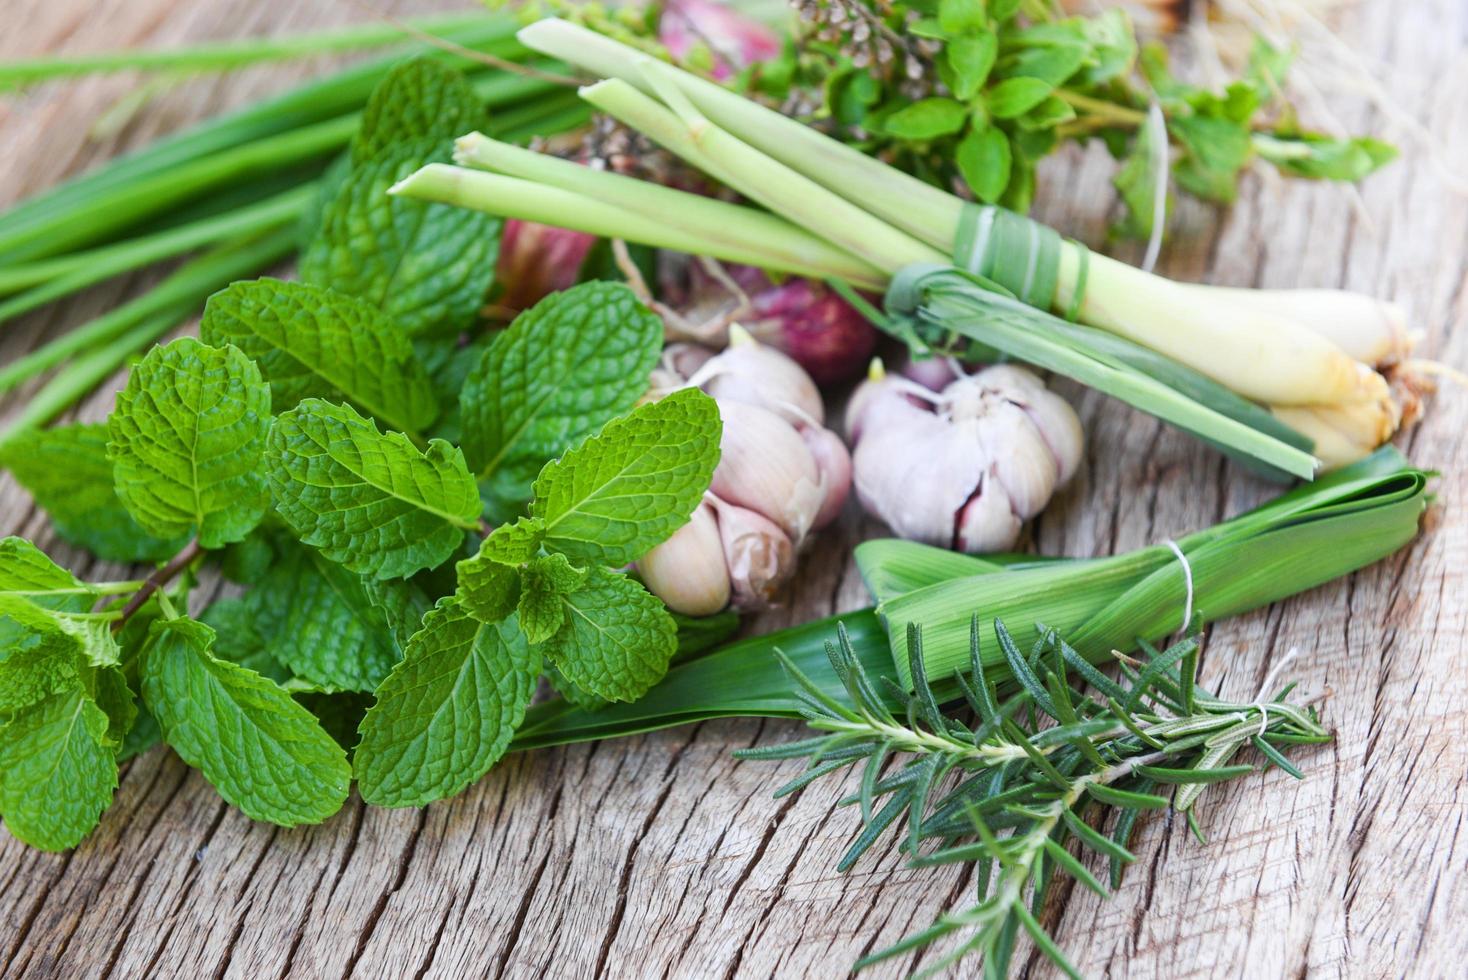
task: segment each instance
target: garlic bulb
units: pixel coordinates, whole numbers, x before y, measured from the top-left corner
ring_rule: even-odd
[[[848,406],[847,426],[856,447],[852,460],[854,486],[864,508],[887,523],[898,536],[973,553],[1001,550],[1014,545],[1024,521],[1038,514],[1080,465],[1084,439],[1074,410],[1030,371],[1011,365],[996,365],[949,382],[939,391],[932,391],[906,378],[885,376],[876,365],[873,376],[855,392]]]
[[[717,354],[686,344],[670,345],[653,379],[652,398],[685,385],[697,385],[714,396],[722,418],[721,458],[704,501],[691,522],[636,563],[646,585],[673,609],[690,615],[707,615],[730,603],[743,610],[766,607],[793,573],[796,554],[812,532],[836,520],[850,491],[852,460],[841,438],[821,425],[825,408],[811,378],[790,357],[756,342],[736,326],[729,349]]]

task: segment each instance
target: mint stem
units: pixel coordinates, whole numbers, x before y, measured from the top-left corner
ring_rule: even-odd
[[[128,620],[160,589],[166,586],[180,573],[203,555],[204,551],[199,541],[196,537],[168,562],[147,578],[140,589],[129,599],[112,625],[113,632],[121,630]]]

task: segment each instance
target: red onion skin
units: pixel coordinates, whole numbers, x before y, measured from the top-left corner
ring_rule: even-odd
[[[549,294],[566,289],[576,284],[581,266],[596,240],[595,236],[575,231],[512,219],[505,222],[496,274],[504,290],[497,305],[514,312],[527,309]]]
[[[765,25],[712,0],[667,0],[659,22],[659,40],[673,57],[682,62],[698,44],[706,44],[713,54],[712,79],[724,82],[745,66],[776,57],[783,47],[778,34]]]

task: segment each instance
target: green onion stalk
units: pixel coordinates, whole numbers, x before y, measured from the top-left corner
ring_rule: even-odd
[[[797,688],[776,661],[777,649],[826,693],[839,698],[844,684],[826,653],[841,627],[867,673],[913,690],[907,626],[921,626],[923,672],[939,692],[957,693],[951,678],[968,666],[970,629],[978,628],[983,664],[999,682],[1012,674],[994,634],[1001,622],[1023,651],[1051,630],[1065,639],[1081,658],[1071,666],[1082,673],[1114,655],[1191,627],[1255,609],[1308,590],[1389,556],[1413,540],[1428,502],[1428,473],[1411,467],[1397,449],[1388,447],[1288,492],[1263,506],[1195,534],[1113,557],[1075,560],[1014,556],[980,559],[902,540],[872,540],[858,546],[855,560],[877,605],[736,643],[673,668],[664,680],[638,702],[586,709],[557,699],[532,708],[513,745],[523,749],[638,733],[706,719],[735,716],[798,717],[802,703]],[[1194,623],[1182,622],[1191,603]]]
[[[1021,359],[1097,388],[1267,469],[1302,478],[1363,457],[1393,434],[1405,412],[1387,378],[1377,370],[1406,356],[1406,333],[1399,310],[1371,298],[1338,291],[1251,291],[1178,284],[1095,254],[1034,221],[998,208],[977,206],[913,178],[772,110],[594,32],[557,20],[545,20],[519,32],[523,44],[604,78],[580,92],[588,102],[647,136],[783,221],[759,261],[723,227],[693,225],[688,194],[675,199],[613,175],[572,174],[558,166],[508,159],[481,137],[462,142],[458,169],[437,165],[401,183],[398,192],[518,217],[581,228],[593,219],[602,231],[620,214],[626,216],[623,238],[811,275],[810,264],[795,269],[776,250],[811,250],[811,237],[825,243],[821,266],[835,282],[886,292],[886,311],[873,317],[918,352]],[[751,234],[756,209],[727,205],[719,220]],[[524,193],[528,183],[555,189],[554,202]],[[601,206],[580,222],[578,202]],[[506,180],[486,180],[464,168],[485,170]]]

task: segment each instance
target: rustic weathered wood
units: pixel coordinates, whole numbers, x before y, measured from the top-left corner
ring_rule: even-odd
[[[0,976],[50,976],[840,976],[858,955],[926,923],[970,887],[961,874],[909,872],[890,848],[843,877],[832,870],[855,828],[853,814],[831,809],[842,788],[820,784],[792,801],[769,798],[794,767],[734,763],[730,749],[796,737],[794,723],[747,720],[709,723],[643,737],[512,757],[459,799],[420,811],[369,810],[356,801],[322,827],[287,831],[250,823],[166,750],[126,765],[114,808],[75,854],[45,856],[0,833]],[[1468,495],[1463,477],[1468,396],[1449,389],[1402,442],[1419,464],[1446,471],[1427,533],[1405,553],[1336,584],[1214,629],[1204,663],[1205,680],[1228,694],[1251,696],[1273,663],[1293,646],[1302,652],[1290,670],[1308,690],[1325,690],[1335,744],[1303,755],[1304,784],[1273,771],[1210,794],[1201,821],[1212,842],[1195,844],[1180,823],[1161,816],[1140,823],[1137,864],[1111,902],[1067,888],[1052,909],[1057,938],[1088,976],[1461,976],[1468,958],[1468,833],[1464,819],[1468,739]],[[1233,284],[1346,286],[1403,300],[1425,337],[1423,350],[1452,364],[1468,363],[1468,200],[1450,193],[1419,151],[1363,185],[1359,209],[1340,188],[1248,178],[1241,202],[1227,215],[1190,205],[1163,268],[1174,276]],[[1082,556],[1136,547],[1223,518],[1267,497],[1272,490],[1184,438],[1096,396],[1068,389],[1082,407],[1091,441],[1086,468],[1032,534],[1041,551]],[[130,88],[127,78],[90,79],[0,101],[0,205],[188,121],[284,85],[309,65],[188,81],[151,104],[112,137],[89,139],[88,125]],[[268,33],[364,17],[365,7],[346,0],[269,0],[215,5],[159,0],[6,0],[0,57]],[[1456,0],[1404,5],[1378,0],[1347,9],[1336,26],[1382,73],[1399,102],[1448,140],[1459,169],[1468,161],[1468,8]],[[866,602],[847,556],[852,543],[879,530],[851,516],[810,554],[789,606],[761,623],[771,628]],[[1110,163],[1098,152],[1069,154],[1045,172],[1042,217],[1091,243],[1105,241]],[[153,275],[111,283],[0,331],[0,362],[111,305]],[[113,574],[54,539],[24,493],[0,475],[0,532],[27,534],[82,573]],[[1403,136],[1375,110],[1346,108],[1347,124]],[[104,417],[117,384],[106,384],[77,414]],[[0,404],[2,418],[28,394]]]

